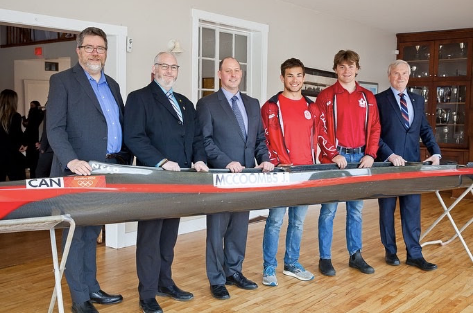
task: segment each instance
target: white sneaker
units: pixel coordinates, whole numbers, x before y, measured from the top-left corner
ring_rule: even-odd
[[[277,286],[278,284],[274,266],[268,266],[264,269],[263,274],[263,285],[270,286]]]
[[[294,277],[300,280],[307,281],[314,279],[314,275],[310,272],[304,269],[304,267],[299,263],[297,262],[291,265],[284,265],[284,269],[283,274]]]

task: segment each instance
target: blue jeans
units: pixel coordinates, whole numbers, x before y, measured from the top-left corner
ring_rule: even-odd
[[[350,255],[351,255],[362,248],[362,218],[363,200],[358,200],[356,201],[346,201],[346,208],[347,213],[346,220],[346,235],[347,249]],[[319,251],[321,259],[331,259],[331,250],[333,235],[333,221],[337,210],[338,202],[326,203],[321,206],[318,224]],[[349,163],[358,163],[365,154],[345,154],[341,153],[341,155],[345,157]]]
[[[304,205],[300,206],[288,207],[288,224],[286,238],[286,250],[284,260],[284,264],[293,264],[298,261],[300,252],[300,245],[302,236],[304,220],[308,209],[308,205]],[[263,241],[263,247],[264,269],[268,266],[277,267],[277,261],[276,256],[278,248],[280,230],[286,211],[286,207],[271,208],[265,225]]]

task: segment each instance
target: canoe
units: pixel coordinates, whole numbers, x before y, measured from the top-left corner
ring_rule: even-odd
[[[106,164],[90,161],[93,170],[91,176],[74,176],[31,179],[0,183],[0,219],[13,219],[68,214],[74,219],[77,225],[95,225],[162,218],[168,218],[198,215],[229,211],[244,211],[276,207],[386,197],[400,195],[425,193],[440,190],[448,190],[470,186],[473,182],[473,163],[466,166],[450,165],[442,165],[436,166],[413,163],[403,167],[395,167],[388,163],[375,163],[373,167],[368,169],[356,168],[357,164],[350,164],[346,169],[340,170],[333,164],[301,166],[278,168],[268,174],[256,169],[245,169],[243,173],[231,173],[227,170],[212,170],[207,173],[199,173],[192,170],[184,170],[180,172],[170,172],[155,168]]]

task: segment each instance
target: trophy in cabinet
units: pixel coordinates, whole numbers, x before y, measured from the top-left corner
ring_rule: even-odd
[[[463,57],[465,56],[464,53],[465,44],[462,42],[460,44],[459,42],[460,50],[460,56]]]
[[[458,122],[458,118],[459,116],[457,111],[453,111],[451,114],[452,120],[454,125],[456,125]]]
[[[443,102],[450,102],[451,98],[451,88],[449,87],[444,87],[444,97]]]
[[[438,87],[440,88],[437,88],[437,102],[440,103],[444,101],[444,89],[442,87]]]
[[[415,47],[416,53],[415,55],[415,59],[419,59],[419,53],[420,45],[416,45]]]
[[[425,103],[429,102],[428,101],[428,89],[425,87],[423,87],[421,94],[424,99]]]
[[[412,77],[416,77],[415,74],[417,67],[416,66],[412,66],[411,69],[411,75]]]
[[[453,87],[452,89],[451,100],[453,102],[457,102],[458,100],[458,89],[457,87]]]

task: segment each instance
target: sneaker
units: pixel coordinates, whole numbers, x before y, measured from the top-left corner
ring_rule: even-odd
[[[370,274],[374,273],[374,268],[367,264],[361,255],[361,251],[358,251],[349,257],[349,266],[353,268],[357,269],[363,273],[368,274]]]
[[[314,279],[314,275],[310,272],[304,269],[304,267],[299,263],[297,262],[291,265],[289,265],[285,264],[283,274],[294,277],[300,280],[307,281]]]
[[[336,272],[331,262],[331,259],[320,259],[319,262],[319,269],[322,274],[326,276],[335,276],[336,274]]]
[[[263,285],[270,286],[277,286],[278,284],[274,266],[268,266],[264,269],[263,274]]]

